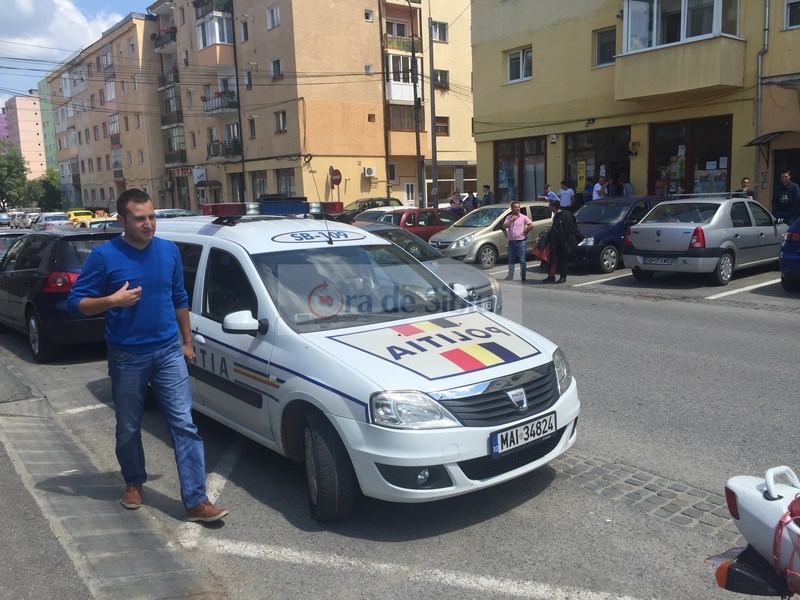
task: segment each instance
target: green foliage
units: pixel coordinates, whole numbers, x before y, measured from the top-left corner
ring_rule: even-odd
[[[9,208],[21,206],[24,204],[23,195],[26,184],[26,174],[28,170],[21,154],[10,142],[0,140],[0,203]]]
[[[58,172],[54,169],[48,169],[45,175],[35,180],[28,181],[24,188],[22,196],[22,205],[29,207],[36,206],[43,212],[49,212],[62,210],[62,197],[59,184]]]

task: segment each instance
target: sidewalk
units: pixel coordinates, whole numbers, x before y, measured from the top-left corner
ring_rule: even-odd
[[[4,445],[0,443],[0,520],[3,524],[3,542],[0,548],[0,579],[3,583],[0,598],[39,598],[90,599],[91,595],[66,552],[59,542],[45,517],[14,467]],[[44,400],[32,398],[31,390],[25,385],[5,365],[0,365],[0,439],[9,420],[23,417],[7,417],[28,411],[41,411]]]

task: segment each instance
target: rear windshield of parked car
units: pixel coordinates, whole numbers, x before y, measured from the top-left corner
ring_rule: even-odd
[[[644,223],[706,223],[710,222],[720,207],[720,203],[700,202],[682,202],[678,203],[663,203],[656,206],[641,222]]]
[[[94,239],[72,239],[66,238],[62,240],[60,252],[60,261],[64,269],[75,269],[80,270],[94,247],[105,242],[109,239],[99,237]]]
[[[577,223],[594,224],[610,224],[618,222],[625,216],[630,204],[603,203],[595,201],[585,205],[579,209],[575,215]]]

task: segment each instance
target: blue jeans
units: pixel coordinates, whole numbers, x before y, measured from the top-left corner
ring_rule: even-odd
[[[185,507],[191,508],[208,499],[205,489],[205,463],[203,442],[192,419],[191,406],[192,400],[187,366],[180,344],[176,344],[148,353],[130,353],[109,348],[108,353],[109,374],[112,382],[112,393],[116,414],[116,455],[126,484],[141,485],[147,480],[144,452],[141,437],[141,426],[148,381],[152,387],[161,410],[166,419],[174,450],[180,484],[182,501]]]
[[[526,280],[526,240],[508,240],[508,277],[513,279],[516,261],[520,263],[521,280]]]

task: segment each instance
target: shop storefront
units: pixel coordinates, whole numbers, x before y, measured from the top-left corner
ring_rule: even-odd
[[[494,183],[495,197],[495,202],[506,203],[516,200],[520,201],[535,200],[537,195],[541,194],[545,183],[546,163],[546,137],[527,138],[495,142],[494,149],[494,163],[497,167],[496,178]]]
[[[617,186],[621,177],[629,177],[630,159],[630,128],[626,126],[569,134],[565,134],[566,152],[566,167],[565,178],[578,194],[583,193],[586,187],[590,186],[586,193],[591,197],[591,186],[601,177],[606,178],[610,186]]]
[[[707,193],[722,192],[730,190],[729,162],[731,153],[731,131],[732,117],[727,115],[718,117],[654,124],[650,125],[650,163],[648,187],[649,193],[658,195],[686,193]]]

